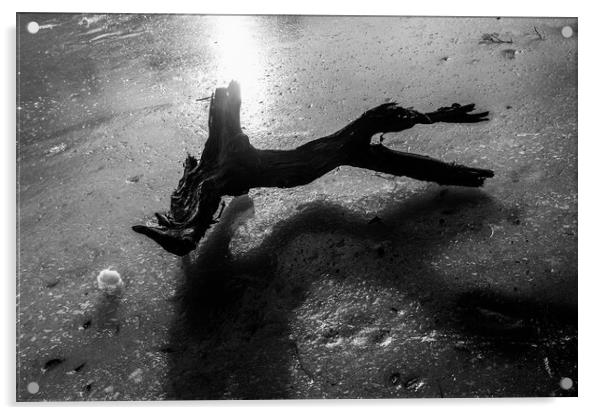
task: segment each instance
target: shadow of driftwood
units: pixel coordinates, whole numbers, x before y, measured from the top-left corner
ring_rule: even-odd
[[[261,399],[294,397],[289,373],[299,353],[295,342],[290,338],[290,314],[307,296],[308,281],[296,281],[293,286],[282,287],[282,277],[277,270],[278,255],[293,239],[303,234],[329,232],[378,241],[395,240],[392,250],[405,253],[407,273],[395,280],[373,275],[365,275],[379,285],[401,287],[404,293],[420,302],[428,313],[439,316],[437,325],[472,336],[495,339],[489,345],[503,353],[521,353],[521,344],[534,341],[548,334],[541,332],[541,326],[553,331],[559,325],[576,325],[575,313],[550,305],[503,296],[488,290],[467,292],[442,284],[436,272],[426,270],[431,251],[443,247],[460,234],[480,232],[486,223],[509,221],[519,213],[507,209],[478,190],[468,189],[443,189],[430,191],[382,211],[379,223],[332,204],[316,202],[300,207],[300,212],[278,225],[259,247],[234,261],[229,255],[229,244],[237,224],[253,210],[253,202],[247,197],[236,198],[226,209],[220,222],[207,236],[193,259],[187,257],[183,261],[182,280],[176,300],[178,309],[171,328],[169,352],[170,359],[168,399]]]

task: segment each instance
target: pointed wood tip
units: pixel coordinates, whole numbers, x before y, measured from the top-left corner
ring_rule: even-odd
[[[179,256],[183,256],[191,252],[196,248],[196,244],[188,238],[173,234],[173,233],[154,226],[136,225],[132,226],[133,231],[144,235],[152,239],[159,244],[162,248],[171,253]]]

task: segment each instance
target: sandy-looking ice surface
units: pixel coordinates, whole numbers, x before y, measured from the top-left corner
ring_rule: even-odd
[[[18,309],[17,400],[92,400],[155,399],[560,396],[577,395],[577,19],[466,18],[208,17],[204,16],[20,15],[18,31]],[[131,226],[151,219],[153,212],[166,210],[187,152],[199,154],[206,138],[208,101],[197,101],[235,77],[242,83],[242,122],[255,147],[288,149],[337,130],[369,108],[390,100],[425,112],[457,102],[492,112],[490,122],[466,125],[438,124],[385,135],[386,146],[494,170],[497,174],[480,190],[445,187],[343,166],[308,185],[293,189],[256,189],[232,202],[195,254],[183,259],[168,254],[152,241],[131,231]],[[121,297],[107,297],[97,288],[96,275],[108,266],[119,272],[125,283]],[[41,27],[36,34],[27,33],[26,24],[35,20]],[[573,379],[572,389],[560,388],[561,378]],[[564,26],[572,27],[571,37],[561,35]]]

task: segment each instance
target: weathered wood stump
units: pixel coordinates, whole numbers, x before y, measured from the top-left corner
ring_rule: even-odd
[[[223,196],[235,196],[247,193],[251,188],[264,187],[288,188],[307,184],[341,165],[359,167],[398,176],[406,176],[419,180],[435,182],[439,184],[478,187],[495,174],[491,170],[468,167],[420,155],[391,150],[381,144],[371,144],[372,137],[378,133],[396,132],[408,129],[417,124],[430,124],[438,122],[459,123],[473,123],[487,120],[488,112],[472,113],[475,104],[463,105],[455,104],[425,114],[390,103],[378,106],[366,112],[342,129],[328,136],[311,141],[293,150],[260,150],[253,147],[241,129],[240,120],[241,95],[239,85],[232,81],[227,88],[217,88],[211,99],[208,124],[209,136],[199,160],[189,154],[185,161],[183,175],[171,197],[170,213],[164,214],[156,213],[157,225],[148,226],[140,225],[133,226],[133,230],[149,237],[171,253],[182,256],[195,249],[198,243],[212,224],[216,223],[215,215]]]

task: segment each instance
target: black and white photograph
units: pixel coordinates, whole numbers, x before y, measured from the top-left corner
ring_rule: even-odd
[[[578,15],[523,17],[518,9],[514,16],[100,13],[84,2],[80,12],[16,13],[16,402],[60,402],[495,398],[578,397]]]

